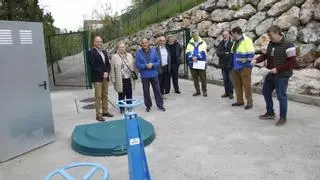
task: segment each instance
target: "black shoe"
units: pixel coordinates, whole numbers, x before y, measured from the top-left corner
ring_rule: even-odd
[[[202,94],[199,92],[197,92],[192,95],[194,96],[198,96]]]
[[[268,112],[264,114],[259,116],[259,119],[264,120],[271,120],[275,119],[276,115],[275,117],[275,113],[268,113]]]
[[[245,103],[241,103],[235,102],[237,103],[233,103],[232,106],[243,106],[244,104]]]
[[[103,116],[110,117],[111,117],[115,116],[110,113],[108,111],[107,113],[103,113]]]
[[[120,114],[124,114],[125,112],[124,108],[123,110],[122,108],[120,111]]]
[[[178,90],[179,91],[175,91],[176,94],[180,94],[182,93]]]
[[[287,120],[285,118],[281,118],[277,121],[276,126],[281,126],[287,123]]]
[[[169,94],[171,92],[166,92],[163,94]]]
[[[150,112],[151,108],[149,107],[147,107],[146,110],[146,112]]]
[[[167,110],[163,107],[159,107],[159,110],[164,111],[165,111]]]
[[[225,93],[226,94],[224,94],[220,97],[224,98],[229,97],[229,95]]]
[[[104,121],[106,120],[102,117],[100,117],[96,116],[96,120],[99,121],[103,122]]]
[[[203,97],[207,97],[207,95],[208,97],[207,92],[203,92]]]
[[[247,104],[245,107],[246,110],[248,110],[252,108],[254,106],[250,104]]]
[[[233,99],[234,98],[233,94],[230,94],[229,97],[229,99]]]

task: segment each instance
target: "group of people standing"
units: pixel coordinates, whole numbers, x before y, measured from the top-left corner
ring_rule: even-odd
[[[266,50],[260,56],[256,57],[253,42],[250,38],[243,34],[242,30],[239,26],[235,27],[231,30],[231,37],[228,30],[223,30],[221,34],[222,36],[222,40],[217,47],[217,55],[219,58],[219,65],[215,65],[222,70],[225,92],[222,96],[222,98],[228,97],[233,100],[233,90],[235,90],[237,101],[231,105],[234,107],[244,106],[244,109],[248,110],[252,108],[253,104],[251,82],[251,75],[253,66],[258,63],[265,62],[268,72],[265,78],[263,86],[263,93],[266,104],[267,112],[259,116],[260,119],[265,120],[275,119],[275,113],[273,107],[272,93],[275,89],[279,102],[280,110],[280,117],[275,126],[280,126],[287,123],[288,100],[287,93],[288,82],[293,73],[292,68],[293,70],[296,60],[296,49],[293,43],[286,40],[279,26],[274,25],[269,27],[266,32],[270,40]],[[200,95],[199,78],[200,78],[202,85],[203,96],[207,96],[206,83],[206,68],[202,68],[193,64],[199,61],[205,61],[207,66],[206,51],[206,43],[200,38],[198,33],[194,32],[193,37],[190,41],[187,47],[187,55],[196,91],[192,96],[196,96]],[[246,106],[245,104],[243,96],[243,91],[247,101]]]
[[[112,55],[110,60],[107,52],[102,49],[102,38],[99,36],[94,37],[93,43],[94,47],[88,52],[88,59],[91,69],[91,78],[94,85],[95,97],[96,120],[101,121],[105,120],[102,116],[110,117],[114,117],[108,110],[108,84],[109,82],[113,83],[115,91],[118,93],[118,100],[132,99],[133,91],[135,87],[135,82],[138,78],[135,71],[138,70],[140,74],[143,90],[144,101],[147,113],[151,110],[152,102],[150,92],[150,84],[153,90],[156,104],[159,110],[164,111],[166,110],[163,102],[163,94],[170,94],[171,84],[171,78],[175,93],[181,94],[178,82],[178,74],[181,58],[182,47],[176,40],[174,35],[169,35],[167,39],[163,36],[158,37],[157,42],[157,46],[151,47],[148,39],[144,38],[141,41],[141,48],[136,52],[135,59],[131,54],[126,51],[126,45],[124,41],[118,41],[116,45],[116,53]],[[123,114],[125,110],[124,108],[120,108],[120,113]]]
[[[263,94],[265,99],[267,112],[264,114],[259,116],[259,118],[264,120],[271,119],[275,119],[275,113],[273,107],[272,93],[275,89],[280,105],[280,117],[276,124],[278,126],[284,125],[287,121],[287,100],[287,90],[289,78],[292,76],[292,70],[294,67],[296,60],[296,50],[293,44],[286,40],[279,26],[274,25],[269,27],[266,32],[270,40],[266,52],[255,58],[255,48],[252,40],[244,34],[239,26],[235,27],[231,30],[231,36],[229,30],[224,30],[221,32],[222,40],[217,47],[217,55],[219,58],[219,65],[214,65],[221,68],[225,91],[221,98],[225,98],[234,99],[233,92],[235,90],[236,98],[236,102],[231,105],[234,107],[244,106],[244,109],[248,110],[253,108],[252,90],[251,83],[251,75],[253,66],[257,63],[260,63],[266,61],[266,67],[268,70],[263,87]],[[200,78],[203,96],[207,97],[206,75],[207,57],[207,46],[205,41],[200,37],[198,32],[194,30],[192,38],[187,46],[186,52],[189,66],[192,76],[194,82],[194,86],[196,91],[192,96],[197,96],[201,95],[199,81]],[[244,99],[244,93],[246,98],[246,106]]]
[[[128,99],[132,99],[132,89],[134,88],[136,79],[134,75],[136,68],[141,76],[145,106],[148,113],[151,109],[152,105],[150,94],[150,85],[152,86],[157,107],[160,111],[165,111],[162,95],[170,93],[171,79],[172,79],[175,93],[181,94],[178,83],[178,74],[182,50],[181,46],[176,40],[174,36],[169,36],[167,39],[163,36],[158,37],[158,42],[156,47],[151,47],[148,39],[144,38],[141,41],[141,47],[136,53],[135,60],[131,54],[126,52],[126,44],[122,41],[117,42],[117,53],[113,55],[110,62],[106,51],[102,50],[102,39],[98,36],[94,38],[94,48],[91,49],[88,55],[92,71],[92,81],[94,85],[95,93],[95,98],[96,116],[98,121],[104,121],[103,116],[112,117],[113,115],[108,112],[108,104],[107,99],[108,93],[108,80],[113,83],[116,91],[118,92],[119,100]],[[276,91],[280,106],[280,117],[276,124],[278,126],[284,125],[287,121],[287,90],[289,78],[292,76],[292,70],[295,64],[296,58],[296,50],[293,44],[287,41],[281,31],[280,27],[273,25],[266,32],[270,40],[266,52],[262,53],[259,57],[255,57],[255,51],[253,42],[250,38],[243,34],[242,30],[239,26],[235,27],[231,30],[231,37],[228,30],[223,30],[221,34],[223,39],[217,47],[217,55],[219,58],[219,63],[218,67],[222,70],[225,92],[221,97],[233,99],[233,90],[235,91],[236,97],[236,102],[231,105],[234,107],[244,106],[246,110],[252,109],[253,105],[251,82],[251,76],[253,65],[266,61],[268,72],[265,78],[263,88],[263,94],[265,99],[267,112],[258,117],[263,120],[275,118],[275,113],[273,107],[272,93],[275,89]],[[207,43],[200,37],[198,32],[194,31],[190,40],[186,48],[186,53],[187,63],[190,69],[194,83],[195,91],[192,96],[197,96],[201,95],[200,86],[204,97],[208,97],[206,73],[208,63],[207,60]],[[243,97],[244,93],[246,98],[246,105]],[[119,109],[122,114],[124,109]]]

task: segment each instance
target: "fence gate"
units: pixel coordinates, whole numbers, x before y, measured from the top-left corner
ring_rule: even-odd
[[[175,36],[177,40],[180,44],[182,47],[181,59],[182,59],[179,70],[179,77],[182,78],[188,79],[188,62],[186,58],[186,48],[190,39],[190,29],[188,28],[185,28],[176,30],[172,31],[169,31],[165,32],[165,35],[169,35],[170,34]]]
[[[89,67],[87,63],[87,56],[86,56],[88,49],[88,31],[78,32],[73,33],[59,34],[48,37],[48,47],[47,52],[49,55],[49,61],[48,65],[50,66],[51,70],[50,76],[52,76],[51,80],[52,79],[54,86],[62,86],[81,87],[92,88],[91,81],[89,75]]]

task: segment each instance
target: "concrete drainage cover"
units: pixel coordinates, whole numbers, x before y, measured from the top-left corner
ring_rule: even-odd
[[[90,103],[94,102],[94,98],[88,98],[80,100],[81,103]]]
[[[82,107],[82,108],[86,110],[90,110],[95,109],[95,108],[94,104],[89,104]]]

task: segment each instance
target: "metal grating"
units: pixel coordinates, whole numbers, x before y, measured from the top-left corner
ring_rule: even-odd
[[[86,110],[96,109],[95,108],[94,102],[93,104],[88,104],[83,106],[82,108]]]
[[[19,30],[20,40],[20,44],[33,44],[32,35],[32,31],[30,30]]]
[[[0,30],[0,45],[12,45],[13,43],[12,35],[12,31],[11,30],[1,29]]]

